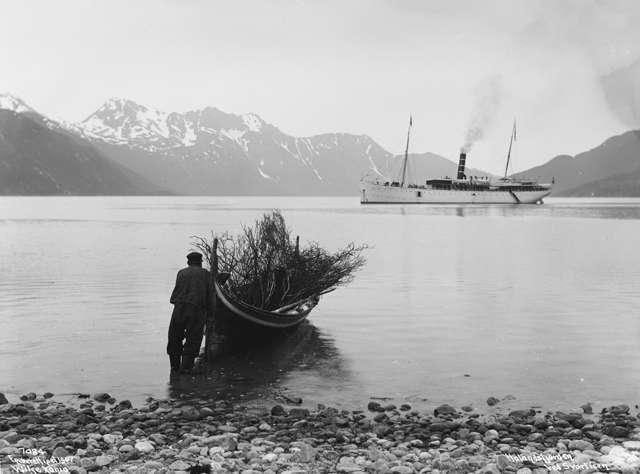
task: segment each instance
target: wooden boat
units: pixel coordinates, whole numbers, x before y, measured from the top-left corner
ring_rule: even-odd
[[[285,329],[295,327],[307,318],[318,303],[320,295],[316,295],[306,299],[284,306],[273,311],[268,311],[243,302],[236,298],[224,288],[225,274],[219,274],[215,281],[217,302],[216,307],[216,319],[224,319],[226,324],[233,327],[238,325],[269,329]]]
[[[290,331],[297,329],[300,324],[304,322],[319,301],[320,294],[282,307],[272,311],[261,309],[246,303],[235,297],[225,286],[229,274],[221,273],[214,278],[215,292],[215,304],[214,318],[208,326],[205,333],[205,349],[201,359],[212,360],[221,355],[237,349],[262,345]]]
[[[207,321],[205,332],[205,345],[204,358],[211,360],[218,355],[229,351],[232,347],[245,346],[252,346],[276,335],[297,328],[309,315],[318,303],[321,295],[331,292],[336,288],[330,288],[306,298],[286,305],[273,310],[266,310],[247,303],[234,296],[226,284],[230,274],[225,272],[218,272],[218,265],[217,252],[218,240],[214,239],[212,251],[213,255],[211,267],[212,278],[215,290],[214,294],[213,313]],[[296,238],[296,248],[300,239]]]

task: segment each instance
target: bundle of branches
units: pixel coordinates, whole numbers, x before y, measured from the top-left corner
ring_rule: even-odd
[[[218,240],[217,253],[219,271],[229,273],[227,288],[235,297],[253,306],[268,310],[272,310],[307,299],[348,283],[353,279],[353,274],[364,265],[365,260],[362,253],[366,246],[352,243],[333,253],[324,249],[314,242],[310,242],[304,247],[300,249],[298,237],[294,239],[282,215],[278,210],[265,214],[255,222],[253,226],[244,226],[239,234],[212,234],[210,238],[195,237],[194,245],[201,251],[212,266],[214,257],[214,239]]]

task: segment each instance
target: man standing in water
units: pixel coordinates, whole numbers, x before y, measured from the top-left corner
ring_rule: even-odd
[[[167,352],[170,358],[171,372],[176,373],[180,371],[189,373],[193,370],[194,361],[198,354],[202,340],[204,327],[207,316],[211,311],[212,295],[213,291],[210,272],[202,267],[202,253],[192,252],[187,255],[188,266],[180,270],[177,275],[175,287],[172,293],[170,300],[174,307],[168,332]]]

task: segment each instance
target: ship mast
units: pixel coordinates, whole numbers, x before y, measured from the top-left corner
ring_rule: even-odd
[[[511,154],[513,141],[516,139],[516,123],[515,119],[514,119],[512,132],[509,145],[507,159],[505,170],[504,178],[506,179],[507,177]]]
[[[410,132],[412,124],[412,118],[410,114],[409,126],[408,129],[407,137],[406,146],[403,165],[402,175],[400,187],[404,187],[405,180],[407,167],[408,157],[409,140],[410,136]]]

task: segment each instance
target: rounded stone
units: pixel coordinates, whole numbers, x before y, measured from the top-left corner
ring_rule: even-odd
[[[577,450],[581,451],[588,450],[593,450],[594,448],[592,444],[587,441],[579,439],[575,439],[577,440],[570,440],[568,445],[568,449],[573,450]]]
[[[110,444],[114,444],[118,442],[124,438],[120,435],[116,434],[112,434],[106,433],[108,434],[104,434],[102,438],[105,443]]]
[[[136,443],[135,444],[135,449],[141,452],[142,453],[147,453],[151,452],[155,450],[155,447],[148,441],[140,441]]]
[[[452,415],[456,414],[456,412],[455,408],[447,404],[443,404],[439,406],[434,410],[434,416],[439,417],[437,416],[446,415]]]
[[[591,403],[586,403],[580,407],[583,411],[583,413],[587,414],[591,414],[593,413],[593,409],[591,405]]]
[[[625,441],[622,443],[623,447],[629,450],[640,451],[640,441],[636,440],[633,440],[629,441]]]
[[[189,469],[190,465],[185,462],[181,460],[177,460],[168,466],[170,470],[177,471],[185,471]]]
[[[271,410],[271,415],[274,416],[282,416],[286,414],[286,412],[284,408],[280,405],[275,405]]]
[[[118,451],[122,453],[127,453],[133,451],[134,451],[135,448],[132,446],[128,444],[125,444],[119,447]]]
[[[269,453],[262,456],[262,460],[265,462],[271,463],[276,461],[278,457],[275,453]]]
[[[367,408],[370,411],[375,412],[379,412],[384,411],[384,410],[380,403],[373,401],[372,401],[368,403]]]
[[[93,399],[101,403],[104,403],[108,401],[111,397],[108,393],[104,392],[100,393],[98,393],[94,394]]]
[[[116,458],[114,456],[106,455],[101,455],[96,457],[95,462],[96,465],[101,467],[106,466],[113,462]]]
[[[492,406],[497,405],[495,404],[499,403],[499,399],[496,398],[492,396],[486,400],[487,405]]]
[[[63,458],[68,456],[71,454],[63,447],[59,446],[53,450],[52,456],[58,458]]]
[[[118,408],[123,409],[130,409],[132,408],[132,404],[130,400],[121,400],[117,405]]]
[[[33,439],[27,438],[23,438],[16,443],[16,447],[26,449],[34,448],[35,447],[35,443]]]

